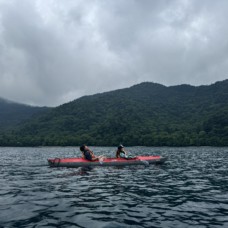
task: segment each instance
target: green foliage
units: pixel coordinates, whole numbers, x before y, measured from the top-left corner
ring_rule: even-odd
[[[194,87],[189,85],[184,85],[168,87],[152,83],[144,83],[125,89],[84,97],[50,110],[50,111],[23,123],[17,128],[10,132],[0,134],[0,146],[75,146],[84,143],[89,145],[104,146],[112,146],[122,143],[127,146],[141,145],[148,146],[228,146],[228,79],[209,86]]]
[[[2,132],[11,128],[12,129],[13,128],[23,121],[25,121],[32,117],[46,113],[51,108],[43,107],[35,107],[27,105],[17,103],[0,98],[0,132]]]

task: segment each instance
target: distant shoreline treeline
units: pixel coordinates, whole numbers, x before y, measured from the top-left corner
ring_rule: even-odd
[[[85,134],[82,138],[78,137],[74,139],[71,137],[56,137],[52,138],[46,137],[47,138],[39,137],[18,137],[7,135],[8,136],[2,135],[0,137],[1,146],[4,147],[11,147],[9,146],[18,147],[25,147],[48,146],[77,146],[85,143],[91,146],[116,146],[122,143],[126,146],[141,146],[164,147],[166,146],[171,147],[178,147],[201,146],[207,146],[224,147],[228,146],[227,138],[221,139],[215,136],[213,136],[210,138],[200,136],[198,139],[196,135],[193,139],[183,135],[176,135],[168,137],[165,134],[164,137],[159,135],[152,139],[150,137],[149,141],[147,136],[144,138],[142,137],[137,140],[133,141],[134,139],[130,141],[124,140],[114,142],[114,140],[110,143],[111,139],[106,142],[105,140],[99,142],[99,141],[95,142],[96,138],[92,139],[88,136],[88,138]]]

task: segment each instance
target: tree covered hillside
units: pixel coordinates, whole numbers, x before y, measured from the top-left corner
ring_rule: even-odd
[[[35,107],[27,105],[21,104],[14,102],[1,98],[0,99],[0,132],[7,129],[15,127],[17,125],[23,121],[27,120],[33,116],[36,115],[40,115],[38,114],[44,113],[50,109],[46,107]]]
[[[0,136],[0,141],[1,145],[23,145],[27,146],[36,145],[57,145],[68,146],[79,145],[83,143],[91,145],[115,145],[122,143],[126,145],[165,146],[196,146],[200,145],[205,146],[228,146],[228,79],[209,86],[201,86],[197,87],[186,85],[172,86],[168,87],[158,84],[147,82],[124,89],[83,97],[53,109],[48,113],[25,123],[18,129],[13,131],[9,134]]]

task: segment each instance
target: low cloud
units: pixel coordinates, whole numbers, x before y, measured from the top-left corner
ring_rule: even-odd
[[[152,81],[167,85],[184,84],[198,85],[205,84],[210,84],[218,80],[227,79],[228,62],[227,17],[228,2],[224,0],[218,1],[207,0],[197,1],[178,0],[170,1],[165,0],[151,1],[116,0],[98,1],[82,1],[38,0],[14,0],[8,1],[0,0],[0,96],[20,102],[35,105],[41,105],[55,106],[77,98],[81,96],[130,86],[143,81]]]

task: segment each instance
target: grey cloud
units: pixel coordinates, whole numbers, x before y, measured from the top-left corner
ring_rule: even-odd
[[[176,0],[171,1],[165,0],[152,1],[148,0],[140,1],[129,0],[123,1],[119,0],[97,1],[61,1],[23,0],[13,1],[0,1],[0,97],[5,97],[9,99],[36,105],[57,105],[82,96],[124,87],[145,81],[152,81],[168,85],[180,84],[184,83],[196,85],[203,84],[209,84],[227,78],[226,73],[228,69],[227,52],[228,47],[227,34],[228,30],[226,24],[228,3],[224,0],[219,1],[205,0],[200,1]]]

